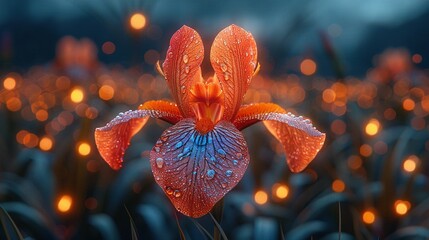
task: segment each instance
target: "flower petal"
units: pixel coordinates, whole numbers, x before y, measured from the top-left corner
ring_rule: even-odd
[[[199,217],[207,214],[218,201],[237,184],[244,174],[249,162],[249,156],[247,146],[242,134],[229,122],[225,121],[221,121],[215,126],[213,130],[203,135],[195,130],[195,119],[187,118],[166,130],[161,136],[152,150],[150,156],[151,166],[155,179],[158,184],[164,191],[178,211],[190,217]]]
[[[200,35],[193,29],[187,26],[183,26],[173,35],[170,41],[170,45],[168,49],[166,58],[163,64],[163,70],[172,95],[178,105],[183,116],[189,117],[193,117],[194,114],[190,106],[188,98],[190,93],[189,90],[195,81],[201,80],[201,71],[200,66],[203,60],[204,54],[204,49]]]
[[[102,157],[113,169],[117,170],[121,168],[125,151],[127,149],[131,139],[146,123],[149,117],[152,117],[162,119],[173,124],[177,122],[182,118],[176,105],[172,103],[164,101],[149,101],[139,107],[139,110],[130,110],[124,113],[121,113],[112,120],[105,126],[95,130],[95,141],[99,152]]]
[[[309,119],[305,119],[301,116],[296,116],[290,113],[286,113],[286,111],[278,105],[270,103],[257,104],[244,106],[240,109],[234,122],[234,124],[238,129],[242,129],[250,125],[259,121],[264,121],[264,124],[273,136],[275,136],[283,145],[289,167],[292,172],[300,172],[313,160],[323,145],[325,140],[325,134],[320,132],[314,127]]]
[[[223,119],[230,120],[235,116],[241,104],[243,96],[245,95],[255,70],[257,57],[257,48],[253,37],[250,33],[235,25],[232,25],[222,30],[216,37],[211,48],[210,60],[225,95],[225,110]]]

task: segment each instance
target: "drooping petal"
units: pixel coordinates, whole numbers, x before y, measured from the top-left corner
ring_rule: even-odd
[[[212,65],[215,71],[216,76],[220,82],[225,98],[225,110],[223,119],[228,120],[233,119],[237,112],[241,104],[243,97],[247,90],[256,67],[257,62],[257,48],[253,37],[250,33],[235,25],[231,25],[220,32],[216,37],[211,48],[210,59]]]
[[[165,60],[163,64],[163,71],[172,95],[178,105],[183,116],[189,117],[193,117],[193,112],[189,103],[189,90],[194,82],[202,79],[200,66],[203,60],[204,54],[204,49],[200,35],[193,29],[187,26],[183,26],[172,36]]]
[[[234,124],[238,129],[242,129],[259,121],[264,121],[264,124],[273,136],[275,136],[283,145],[289,167],[292,172],[300,172],[311,162],[322,147],[325,140],[325,134],[320,132],[314,127],[309,119],[305,119],[301,116],[296,116],[287,112],[278,105],[270,103],[262,103],[260,104],[256,104],[244,106],[240,109],[234,122]]]
[[[99,152],[103,159],[108,163],[110,167],[116,170],[120,169],[122,166],[123,158],[125,151],[128,147],[131,139],[146,123],[149,117],[152,117],[162,119],[173,124],[181,120],[181,115],[176,105],[172,103],[164,101],[149,101],[139,107],[139,110],[130,110],[124,113],[121,113],[112,120],[105,126],[95,130],[95,141]]]
[[[215,126],[213,130],[203,135],[198,132],[195,128],[195,119],[187,118],[166,130],[157,142],[151,152],[150,156],[151,166],[155,179],[158,184],[164,191],[178,211],[188,216],[195,217],[199,217],[207,214],[220,199],[237,184],[244,174],[249,162],[249,156],[247,146],[242,134],[229,122],[225,121],[221,121]]]

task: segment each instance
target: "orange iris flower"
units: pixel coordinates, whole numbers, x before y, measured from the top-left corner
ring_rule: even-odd
[[[179,212],[191,217],[199,217],[207,214],[218,201],[237,184],[244,175],[250,159],[247,144],[240,130],[262,120],[269,132],[283,144],[289,167],[293,173],[301,171],[313,160],[325,141],[325,134],[317,130],[308,119],[288,113],[278,105],[271,103],[259,103],[241,106],[242,99],[248,88],[257,67],[257,48],[253,37],[250,33],[234,24],[222,30],[216,37],[210,51],[210,60],[215,72],[214,76],[206,80],[202,78],[200,66],[203,60],[204,49],[201,36],[193,29],[184,25],[172,36],[165,60],[160,71],[164,76],[176,103],[165,101],[149,101],[139,106],[138,110],[131,110],[121,113],[105,126],[95,130],[96,145],[102,157],[113,169],[118,170],[122,165],[124,153],[128,146],[132,137],[144,126],[150,116],[174,124],[161,135],[151,151],[150,160],[152,171],[156,181],[166,194]]]

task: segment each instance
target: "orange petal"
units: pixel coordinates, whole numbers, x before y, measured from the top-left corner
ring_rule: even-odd
[[[164,101],[150,101],[140,106],[139,110],[129,111],[121,113],[105,126],[95,130],[95,141],[99,152],[103,159],[108,163],[110,167],[116,170],[120,169],[122,166],[123,158],[125,151],[128,147],[131,139],[145,124],[149,117],[159,118],[167,121],[171,123],[177,123],[181,118],[178,108],[175,104]]]
[[[223,119],[230,120],[235,116],[241,104],[243,96],[245,95],[255,70],[257,58],[257,47],[252,35],[243,29],[235,25],[232,25],[222,30],[216,37],[211,48],[210,60],[225,95],[225,111]]]
[[[288,113],[278,105],[270,103],[261,103],[252,105],[244,106],[240,109],[234,122],[234,124],[239,129],[246,127],[259,121],[264,121],[264,124],[270,132],[273,135],[282,143],[286,156],[288,165],[292,172],[300,172],[313,160],[323,145],[325,140],[325,134],[320,132],[312,125],[311,121],[300,116],[299,117],[292,114]]]
[[[170,41],[170,45],[168,49],[166,58],[163,64],[163,71],[171,92],[183,116],[190,117],[194,116],[194,115],[189,103],[189,97],[190,93],[189,90],[194,82],[202,79],[200,66],[203,60],[204,50],[201,38],[195,30],[187,26],[183,26],[173,35]]]
[[[200,134],[195,128],[195,119],[187,118],[166,130],[157,142],[151,152],[150,156],[151,166],[155,179],[158,184],[164,191],[178,211],[190,217],[200,217],[208,213],[218,201],[238,183],[243,176],[247,168],[249,161],[249,157],[247,145],[241,132],[236,129],[230,122],[225,121],[221,121],[209,132],[205,134]]]

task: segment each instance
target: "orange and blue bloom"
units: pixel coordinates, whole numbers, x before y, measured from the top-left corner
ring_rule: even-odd
[[[199,217],[208,213],[218,201],[240,181],[246,170],[250,159],[246,142],[240,131],[249,126],[262,121],[272,135],[280,141],[284,147],[288,165],[292,172],[300,172],[313,160],[325,141],[325,134],[317,130],[308,119],[288,113],[278,105],[271,103],[259,103],[241,106],[243,97],[249,87],[252,77],[258,70],[256,44],[252,35],[236,25],[231,25],[220,32],[216,37],[210,51],[210,60],[215,72],[214,76],[203,80],[200,66],[203,60],[204,49],[201,36],[193,29],[184,25],[172,36],[164,64],[158,68],[165,78],[175,102],[161,101],[149,101],[139,106],[138,110],[131,110],[120,114],[105,126],[95,130],[95,138],[98,149],[102,157],[115,171],[121,168],[124,154],[133,136],[142,129],[149,117],[161,119],[172,124],[161,136],[151,151],[150,156],[151,168],[156,181],[166,194],[179,212],[191,217]]]

